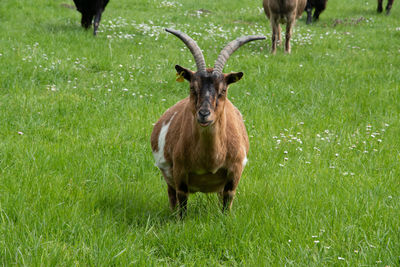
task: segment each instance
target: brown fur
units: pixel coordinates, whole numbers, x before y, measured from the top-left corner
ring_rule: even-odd
[[[196,192],[216,192],[221,195],[224,209],[230,209],[244,166],[243,162],[247,155],[249,148],[248,138],[241,114],[238,110],[226,97],[228,84],[237,81],[242,77],[242,73],[237,77],[238,73],[228,74],[223,74],[219,77],[212,77],[212,69],[208,69],[206,74],[194,73],[184,68],[184,78],[190,81],[191,91],[190,96],[180,101],[165,112],[155,125],[151,137],[151,144],[153,152],[157,152],[159,148],[158,140],[162,126],[170,122],[169,128],[165,138],[164,157],[171,167],[171,177],[166,170],[161,170],[168,185],[168,194],[172,210],[179,203],[181,217],[184,211],[185,213],[188,194]],[[207,118],[213,122],[205,128],[200,125],[199,110],[204,109],[206,101],[204,91],[208,81],[210,81],[208,89],[215,93],[209,97],[210,104],[206,106],[211,113]],[[177,67],[178,73],[182,70]]]
[[[272,48],[271,52],[274,54],[276,53],[276,49],[277,43],[281,41],[281,30],[280,23],[286,23],[285,53],[291,53],[290,39],[292,34],[292,30],[295,24],[296,19],[299,18],[304,11],[306,4],[306,0],[263,0],[263,4],[264,10],[267,16],[270,20],[272,29]]]

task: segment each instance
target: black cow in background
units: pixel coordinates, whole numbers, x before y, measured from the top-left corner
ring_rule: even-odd
[[[312,15],[312,9],[315,8],[314,15],[313,14],[314,20],[315,21],[317,21],[319,18],[320,13],[326,8],[327,0],[307,0],[307,4],[305,10],[307,13],[307,19],[306,24],[310,24],[312,21],[311,17]]]
[[[101,16],[107,4],[108,4],[109,0],[73,0],[76,6],[78,11],[82,14],[81,23],[82,27],[86,29],[88,29],[91,25],[94,17],[94,35],[96,35],[101,18]]]
[[[394,0],[388,0],[388,2],[386,8],[386,15],[389,15],[390,13],[390,11],[392,7]],[[381,13],[383,11],[383,7],[382,4],[383,0],[378,0],[378,5],[377,9],[378,13]]]

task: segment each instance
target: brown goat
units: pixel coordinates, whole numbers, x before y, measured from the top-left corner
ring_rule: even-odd
[[[180,217],[186,212],[188,194],[196,192],[218,192],[223,201],[223,210],[230,209],[243,169],[246,163],[249,146],[248,138],[241,114],[227,98],[228,85],[242,79],[243,72],[225,74],[221,72],[230,55],[241,46],[250,41],[264,39],[266,37],[254,36],[246,36],[231,42],[222,50],[213,68],[206,69],[206,65],[202,52],[193,39],[181,32],[169,29],[165,30],[175,35],[183,41],[193,54],[197,67],[197,73],[176,64],[175,68],[178,74],[190,83],[190,95],[167,110],[161,117],[155,125],[151,137],[151,146],[156,165],[161,171],[167,184],[170,206],[173,210],[178,204]]]
[[[390,13],[390,11],[392,7],[394,0],[388,0],[388,2],[386,8],[386,15],[389,15]],[[382,7],[383,1],[384,0],[378,0],[378,3],[377,12],[380,13],[383,11],[383,5]]]
[[[304,11],[306,4],[306,0],[263,0],[263,4],[264,10],[267,16],[270,20],[272,29],[272,54],[276,54],[276,49],[277,43],[281,41],[281,30],[280,23],[286,23],[285,49],[286,54],[291,52],[290,39],[292,34],[292,30],[295,24],[296,19],[300,17]]]

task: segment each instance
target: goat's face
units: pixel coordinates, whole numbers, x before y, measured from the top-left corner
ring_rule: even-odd
[[[224,74],[217,74],[213,73],[212,69],[208,69],[205,71],[194,72],[177,65],[175,67],[179,75],[181,75],[190,82],[190,100],[192,107],[192,111],[193,115],[201,127],[206,127],[215,123],[223,112],[227,95],[227,91],[229,84],[239,81],[243,77],[243,72]]]

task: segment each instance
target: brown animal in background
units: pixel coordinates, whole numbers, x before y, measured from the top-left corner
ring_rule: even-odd
[[[389,15],[390,13],[390,11],[392,7],[394,0],[388,0],[388,2],[386,8],[386,15]],[[380,13],[383,11],[383,5],[382,7],[383,1],[384,0],[378,0],[378,3],[377,12]]]
[[[267,16],[270,20],[272,29],[272,54],[276,54],[276,49],[277,43],[281,41],[281,30],[280,23],[286,23],[285,53],[291,53],[290,39],[292,34],[292,30],[295,24],[296,19],[300,17],[303,12],[304,12],[306,4],[306,0],[263,0],[263,4],[264,10]]]
[[[206,68],[204,57],[196,42],[187,35],[179,31],[166,29],[166,31],[175,35],[183,41],[193,54],[197,67],[197,73],[176,64],[175,68],[178,74],[190,83],[190,95],[167,110],[161,117],[155,125],[151,137],[151,146],[156,165],[161,171],[168,186],[168,193],[170,206],[173,210],[178,204],[180,217],[184,215],[186,211],[188,195],[195,192],[218,192],[223,202],[223,210],[230,209],[244,167],[247,161],[249,141],[240,111],[227,99],[227,90],[229,85],[240,80],[244,76],[242,72],[226,74],[222,73],[225,63],[233,52],[245,43],[255,40],[266,39],[262,36],[248,36],[239,38],[229,43],[221,52],[213,68]]]

